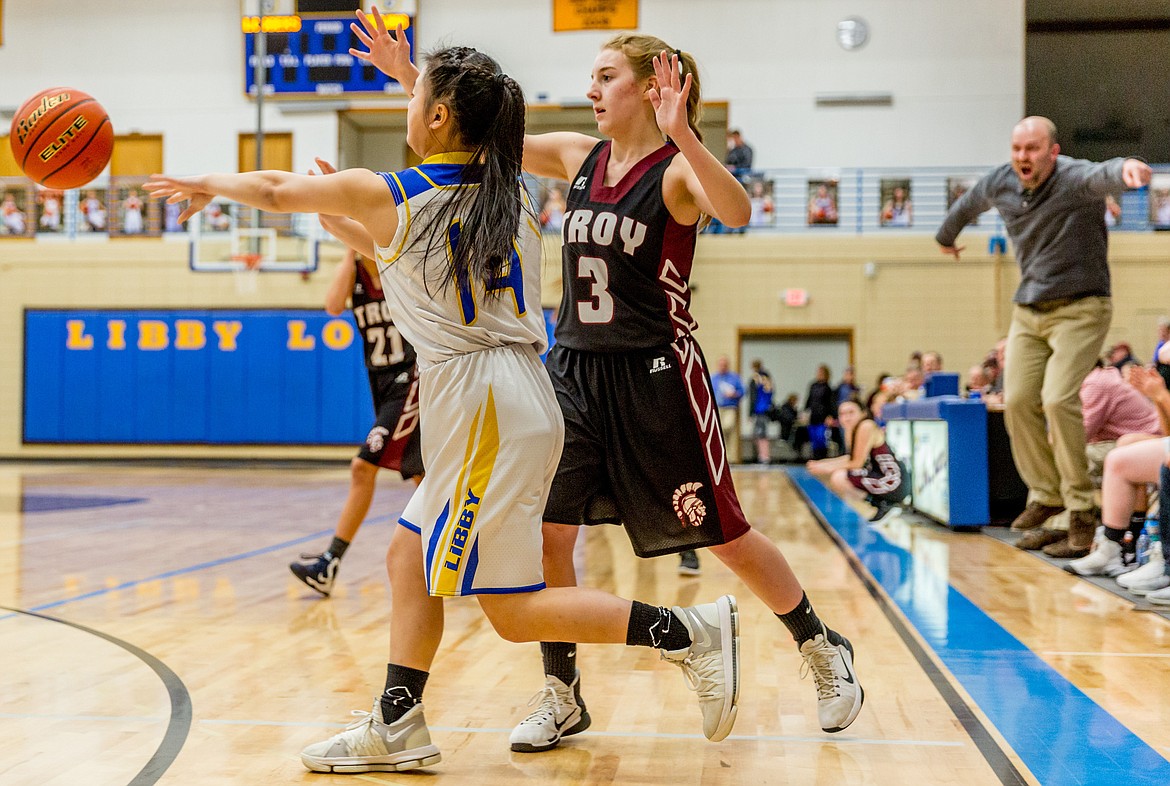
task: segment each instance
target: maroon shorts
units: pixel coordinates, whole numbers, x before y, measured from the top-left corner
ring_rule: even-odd
[[[375,422],[358,453],[358,458],[376,466],[397,471],[405,478],[420,476],[424,473],[419,432],[419,406],[417,373],[410,371],[391,377],[385,373],[371,371],[369,376],[376,415]],[[404,373],[406,378],[400,379]]]
[[[650,557],[730,542],[751,528],[742,511],[731,476],[709,374],[697,343],[689,337],[656,349],[622,353],[594,353],[553,346],[546,363],[566,423],[564,449],[546,506],[545,521],[566,524],[623,523],[636,555]]]

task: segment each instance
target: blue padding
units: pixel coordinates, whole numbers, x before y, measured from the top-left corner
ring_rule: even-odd
[[[981,526],[987,524],[990,518],[987,428],[987,411],[983,401],[962,399],[956,396],[939,396],[888,404],[883,409],[883,416],[887,422],[894,420],[908,420],[913,424],[920,421],[944,421],[947,425],[947,452],[946,475],[949,483],[947,497],[949,514],[944,522],[952,526]],[[915,459],[914,454],[901,457],[914,475]],[[917,479],[926,483],[920,474]]]
[[[924,387],[926,396],[931,397],[951,395],[956,397],[959,393],[959,374],[952,372],[935,372],[925,376]]]
[[[1170,763],[949,584],[946,551],[932,551],[930,539],[915,539],[924,549],[918,554],[890,542],[882,532],[871,526],[801,467],[788,470],[788,474],[893,600],[1041,784],[1170,784]]]
[[[25,312],[25,366],[26,392],[24,400],[24,438],[29,441],[59,441],[63,439],[61,413],[65,380],[63,356],[65,352],[64,322],[42,313]],[[39,381],[30,394],[28,382],[29,374],[38,371]]]

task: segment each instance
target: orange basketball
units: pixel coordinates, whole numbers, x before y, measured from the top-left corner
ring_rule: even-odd
[[[57,189],[77,188],[91,181],[105,168],[112,154],[114,137],[111,123],[105,110],[93,97],[77,89],[58,87],[42,91],[25,102],[14,116],[10,131],[10,143],[16,162],[29,178],[46,187]]]

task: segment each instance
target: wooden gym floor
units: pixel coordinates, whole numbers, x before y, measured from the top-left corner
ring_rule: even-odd
[[[698,710],[678,671],[646,649],[583,646],[579,658],[593,729],[544,754],[511,754],[506,736],[542,683],[538,647],[505,643],[492,632],[473,600],[448,601],[446,635],[426,693],[427,719],[445,760],[421,773],[332,776],[308,773],[298,761],[300,747],[338,732],[354,709],[368,710],[383,681],[389,604],[383,551],[411,488],[385,472],[370,516],[342,565],[334,597],[324,600],[293,580],[285,565],[299,553],[325,547],[348,485],[348,470],[254,465],[204,466],[0,464],[0,784],[21,785],[356,783],[581,784],[835,784],[1170,783],[1170,622],[991,538],[898,519],[872,528],[799,469],[737,472],[741,500],[753,523],[782,546],[823,618],[853,640],[867,702],[856,724],[834,736],[819,731],[812,679],[799,680],[800,657],[781,624],[705,551],[701,578],[677,577],[675,558],[638,561],[616,527],[590,528],[582,554],[586,583],[647,601],[685,605],[731,591],[741,601],[744,687],[734,735],[718,745],[702,740]]]

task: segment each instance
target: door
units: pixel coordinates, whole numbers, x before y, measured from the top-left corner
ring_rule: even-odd
[[[110,176],[139,176],[144,177],[165,171],[163,159],[163,135],[128,134],[115,136],[115,142],[111,159],[109,172]]]
[[[738,369],[747,390],[751,377],[751,363],[758,358],[772,377],[774,390],[773,403],[777,408],[791,395],[797,396],[796,409],[803,410],[809,387],[815,377],[818,367],[823,364],[830,368],[830,383],[835,387],[844,368],[853,363],[852,328],[827,328],[814,330],[767,330],[761,331],[741,330],[739,337]],[[754,457],[754,447],[751,443],[751,421],[749,396],[745,396],[741,403],[740,432],[744,458]],[[779,424],[773,423],[768,434],[773,437],[778,436]],[[783,457],[781,452],[773,451],[774,457]]]
[[[265,132],[263,140],[262,169],[271,170],[292,171],[293,161],[293,138],[291,133],[269,133]],[[255,133],[241,133],[238,138],[238,172],[247,172],[256,170],[256,154]]]

